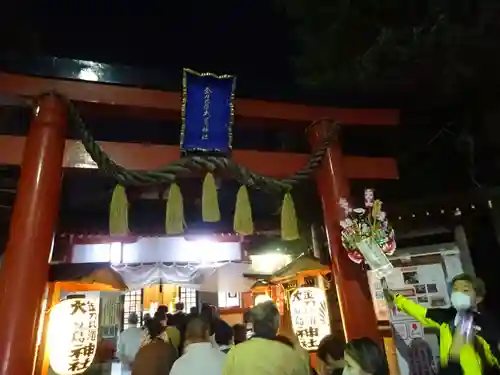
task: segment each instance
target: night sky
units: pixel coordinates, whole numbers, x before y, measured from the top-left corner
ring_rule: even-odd
[[[181,77],[181,68],[188,67],[200,71],[237,74],[238,80],[237,96],[244,96],[340,106],[350,106],[363,95],[356,89],[350,96],[344,91],[337,96],[330,90],[323,94],[309,93],[293,84],[292,59],[295,51],[293,26],[275,0],[231,1],[227,0],[209,1],[186,0],[179,2],[153,1],[132,2],[128,1],[115,2],[90,0],[83,2],[55,0],[37,1],[19,0],[7,5],[6,14],[10,15],[0,26],[4,33],[10,30],[10,50],[38,56],[43,55],[65,57],[159,69],[171,72],[173,77]],[[402,104],[391,98],[386,101],[382,90],[376,90],[374,95],[370,95],[363,106],[393,106],[403,109],[402,124],[398,132],[376,147],[386,156],[395,156],[399,158],[402,180],[419,180],[433,176],[440,182],[429,186],[430,191],[473,187],[467,168],[457,155],[456,141],[462,126],[459,122],[451,126],[453,134],[441,133],[444,124],[455,121],[449,117],[467,108],[460,102],[460,111],[454,109],[422,114],[420,100],[407,100]],[[357,146],[353,154],[366,154],[375,142],[372,136],[363,137],[356,133],[351,137],[346,133],[346,151],[351,151],[348,146],[352,143]],[[356,143],[349,142],[347,138],[356,139]],[[377,103],[377,99],[385,102]]]
[[[122,64],[178,70],[188,66],[195,69],[234,73],[247,79],[281,82],[291,79],[288,57],[292,50],[287,22],[283,13],[270,0],[236,1],[199,1],[187,0],[179,2],[157,1],[127,2],[93,1],[77,2],[52,0],[34,3],[22,9],[17,5],[19,18],[9,27],[31,29],[32,39],[36,38],[38,51],[44,54]]]
[[[65,57],[164,70],[180,80],[182,68],[187,67],[200,71],[237,74],[238,80],[237,96],[245,96],[341,106],[352,106],[362,95],[357,89],[349,96],[345,91],[336,96],[329,90],[325,95],[307,92],[293,84],[292,59],[295,51],[293,29],[284,12],[274,0],[233,1],[225,0],[212,1],[186,0],[179,2],[153,1],[132,2],[128,1],[116,2],[91,0],[83,2],[53,0],[40,2],[20,0],[8,5],[17,9],[8,9],[12,17],[5,19],[2,28],[17,37],[11,39],[11,51],[32,54]],[[453,170],[462,185],[463,165],[449,167],[447,160],[456,160],[456,157],[438,158],[447,168],[436,167],[436,159],[431,156],[445,149],[454,152],[453,138],[441,137],[429,147],[429,142],[448,119],[418,121],[413,122],[414,115],[406,111],[402,118],[412,126],[402,125],[401,172],[402,178],[424,174],[429,177],[431,165],[437,176],[442,176],[443,172]],[[396,131],[386,142],[374,145],[373,137],[356,134],[351,137],[345,132],[345,149],[364,156],[371,148],[383,149],[381,156],[399,156]],[[379,90],[361,105],[402,107],[393,98],[384,104],[377,104],[385,94]],[[434,185],[448,188],[449,183],[457,186],[457,178],[453,177]],[[419,168],[415,168],[415,160],[420,160]],[[418,101],[408,101],[412,105],[418,105]],[[356,149],[350,150],[349,144],[354,144]],[[349,142],[349,138],[357,139],[355,143]]]

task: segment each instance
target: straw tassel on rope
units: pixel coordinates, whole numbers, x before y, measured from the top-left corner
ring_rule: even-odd
[[[254,225],[252,215],[252,209],[247,188],[244,184],[239,189],[236,197],[236,201],[234,215],[233,227],[235,232],[241,235],[250,235],[254,233]]]
[[[221,218],[218,201],[218,194],[215,179],[212,173],[207,173],[204,180],[203,184],[202,197],[202,217],[204,222],[218,222]]]
[[[165,226],[166,234],[173,235],[180,234],[184,232],[184,210],[182,192],[181,194],[180,187],[175,183],[170,184],[166,206],[166,213]]]
[[[110,235],[121,236],[129,234],[128,221],[128,211],[129,205],[127,197],[125,188],[121,185],[116,185],[111,198],[109,213],[109,229]]]
[[[296,240],[300,237],[298,228],[298,224],[297,219],[295,207],[292,196],[288,191],[284,197],[282,205],[281,214],[281,231],[282,239],[288,241]]]

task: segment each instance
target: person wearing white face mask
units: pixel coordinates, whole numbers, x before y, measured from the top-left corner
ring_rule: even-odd
[[[484,283],[479,279],[467,274],[461,274],[452,279],[450,300],[453,307],[445,308],[426,308],[390,291],[384,282],[384,294],[388,302],[417,320],[425,327],[439,330],[440,346],[440,375],[481,375],[500,370],[500,357],[499,352],[500,332],[495,318],[491,317],[485,312],[478,309],[478,305],[483,301],[485,294]],[[462,324],[467,320],[467,325]]]

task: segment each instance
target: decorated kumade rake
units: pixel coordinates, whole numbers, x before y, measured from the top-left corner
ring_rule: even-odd
[[[251,235],[254,231],[251,204],[247,187],[264,188],[271,186],[273,191],[281,191],[284,195],[281,212],[281,230],[283,240],[294,240],[300,238],[294,203],[290,192],[293,184],[307,179],[310,170],[314,169],[316,162],[312,162],[303,170],[286,180],[276,180],[268,177],[256,175],[231,161],[230,157],[232,145],[232,130],[234,119],[234,97],[236,78],[230,75],[217,75],[210,73],[198,73],[188,69],[183,70],[182,115],[182,123],[180,139],[181,158],[176,162],[160,170],[147,172],[147,176],[128,171],[122,171],[129,176],[143,178],[138,185],[156,184],[163,187],[168,186],[166,193],[167,198],[165,228],[166,234],[173,235],[183,234],[185,227],[183,197],[179,186],[176,182],[176,177],[187,171],[195,170],[206,174],[203,182],[201,215],[204,222],[217,222],[221,220],[215,175],[221,169],[229,170],[242,185],[237,194],[234,212],[234,232],[243,235]],[[128,220],[129,205],[126,192],[126,178],[123,183],[119,183],[115,188],[110,205],[109,229],[111,235],[125,235],[129,233]],[[319,151],[322,155],[314,155],[315,160],[321,160],[326,147]],[[109,169],[120,169],[114,163]]]
[[[379,279],[387,276],[393,271],[393,266],[387,257],[393,254],[396,249],[396,244],[394,236],[394,231],[388,222],[385,212],[382,211],[382,201],[374,199],[374,191],[371,189],[366,189],[364,194],[365,202],[365,207],[352,209],[349,205],[347,199],[342,198],[339,203],[344,217],[340,222],[342,243],[350,259],[357,264],[365,262]]]

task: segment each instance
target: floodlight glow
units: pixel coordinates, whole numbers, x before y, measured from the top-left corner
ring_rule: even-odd
[[[84,68],[79,72],[78,77],[82,80],[95,82],[99,81],[99,78],[98,74],[91,69],[89,68]]]
[[[259,273],[266,274],[270,274],[274,272],[283,267],[292,261],[291,255],[280,253],[266,253],[268,254],[251,255],[250,259],[252,263],[252,268],[254,272]]]

